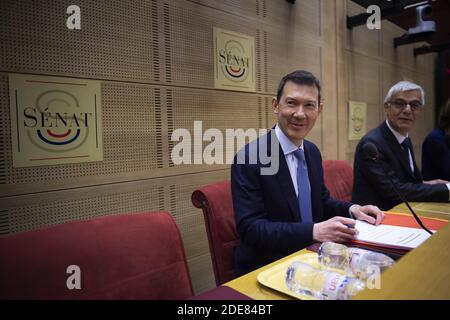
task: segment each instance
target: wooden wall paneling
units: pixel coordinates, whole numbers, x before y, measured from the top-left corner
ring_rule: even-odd
[[[323,32],[323,43],[320,49],[321,82],[323,90],[324,111],[321,116],[321,124],[322,128],[321,145],[322,157],[325,159],[338,159],[338,150],[340,145],[338,132],[339,122],[338,111],[339,113],[338,89],[337,82],[338,78],[337,71],[338,71],[337,48],[338,43],[336,31],[337,25],[337,7],[339,4],[334,1],[326,1],[322,2],[321,21]]]
[[[357,26],[350,30],[346,28],[346,24],[345,22],[346,34],[346,49],[355,52],[365,55],[373,57],[379,57],[381,52],[380,47],[380,30],[369,30],[365,25]],[[347,15],[350,16],[365,12],[363,8],[351,1],[347,0],[346,5],[347,11]]]
[[[63,165],[16,168],[12,168],[12,156],[10,134],[9,105],[7,78],[7,74],[1,74],[1,103],[3,107],[2,117],[6,124],[2,129],[6,137],[5,156],[3,165],[7,173],[5,184],[0,184],[0,191],[4,194],[26,193],[72,187],[79,187],[84,185],[106,183],[135,179],[147,171],[147,178],[163,167],[162,155],[168,151],[163,149],[161,132],[161,107],[160,103],[155,104],[156,99],[155,92],[156,88],[148,85],[113,82],[102,82],[102,113],[104,148],[104,160],[100,162],[93,162]]]
[[[276,95],[278,84],[281,78],[288,73],[292,71],[291,68],[288,57],[288,51],[290,50],[285,48],[287,35],[274,28],[270,28],[264,25],[264,29],[261,29],[262,45],[262,53],[264,57],[264,71],[266,74],[267,82],[265,85],[264,89],[267,94]]]
[[[10,118],[9,101],[9,89],[7,79],[7,75],[0,73],[0,139],[0,194],[4,194],[1,191],[2,186],[8,183],[8,161],[12,161],[7,158],[10,158],[11,151],[8,149],[11,144]]]
[[[66,16],[67,3],[55,0],[20,1],[6,0],[0,3],[0,19],[3,23],[0,29],[2,41],[0,48],[0,71],[45,74],[100,79],[107,79],[141,81],[158,81],[156,67],[159,60],[158,52],[153,50],[155,37],[152,29],[158,16],[154,14],[156,0],[146,1],[134,1],[129,3],[104,0],[95,1],[81,0],[76,3],[82,10],[82,19],[81,30],[68,30],[66,26]]]
[[[266,127],[271,128],[276,125],[277,121],[277,119],[276,114],[273,113],[271,105],[272,97],[268,98],[266,98],[266,115],[268,126]]]
[[[379,64],[377,60],[358,54],[347,52],[347,65],[349,69],[348,77],[349,99],[351,100],[364,101],[370,103],[379,103],[381,93],[379,88],[380,80],[380,75]]]
[[[390,23],[383,21],[381,33],[381,37],[382,53],[381,57],[387,62],[389,62],[395,65],[399,66],[405,62],[401,60],[407,56],[408,54],[406,46],[400,46],[394,49],[393,39],[402,35],[406,31]]]
[[[416,70],[418,73],[432,75],[434,76],[435,65],[434,64],[436,56],[435,52],[430,54],[421,55],[414,57],[417,62],[417,66],[418,66]],[[415,46],[417,46],[418,47],[422,45],[421,43]]]
[[[260,15],[262,15],[262,12],[266,5],[266,0],[249,0],[251,1],[231,0],[219,1],[213,0],[181,0],[183,1],[187,1],[199,4],[203,6],[212,8],[216,10],[231,14],[240,16],[246,19],[256,19]]]
[[[270,0],[266,0],[267,13],[262,20],[269,25],[276,26],[283,29],[281,31],[289,36],[291,35],[296,38],[301,37],[310,39],[315,42],[322,34],[322,22],[321,11],[324,0],[297,0],[295,4],[291,4],[286,1]]]
[[[185,85],[191,87],[214,88],[214,79],[213,36],[213,27],[217,27],[232,31],[241,33],[255,37],[256,33],[256,25],[254,21],[250,20],[208,7],[190,2],[186,1],[173,1],[164,4],[164,22],[167,30],[165,31],[168,35],[165,41],[165,50],[169,53],[170,57],[166,59],[166,73],[170,72],[170,77],[166,77],[166,82],[179,85]]]
[[[244,129],[265,127],[258,102],[266,99],[250,93],[230,93],[223,91],[181,88],[161,88],[149,85],[112,82],[102,82],[104,143],[104,160],[100,162],[83,163],[60,166],[13,168],[9,134],[10,135],[9,108],[2,109],[1,117],[5,125],[3,133],[6,142],[5,155],[2,165],[5,170],[4,183],[0,185],[0,191],[6,195],[37,192],[89,185],[102,184],[209,170],[223,169],[227,165],[186,165],[174,166],[170,161],[172,149],[178,142],[170,140],[173,130],[183,128],[190,130],[192,139],[194,138],[193,126],[195,121],[203,121],[202,135],[208,128],[217,128],[222,131],[224,139],[224,147],[227,147],[225,129]],[[3,74],[0,89],[3,104],[8,106],[7,87],[7,77]],[[205,142],[201,151],[210,143]],[[191,149],[195,147],[192,142]]]
[[[337,133],[338,139],[338,145],[337,149],[338,155],[337,159],[347,159],[348,127],[348,80],[347,76],[349,67],[347,65],[346,36],[347,30],[346,26],[347,6],[347,0],[337,0],[335,9],[336,15],[335,33],[336,41],[336,76],[337,108],[338,129]],[[353,158],[348,162],[353,164]]]
[[[231,94],[225,91],[198,90],[181,88],[173,88],[173,105],[167,107],[173,109],[173,114],[170,116],[173,120],[173,129],[184,128],[190,131],[192,138],[194,138],[194,121],[202,121],[202,134],[209,128],[219,129],[222,133],[224,146],[223,151],[223,157],[224,165],[210,165],[206,164],[191,166],[193,165],[180,165],[172,167],[170,173],[177,173],[181,170],[213,170],[226,167],[226,154],[231,152],[231,158],[238,150],[236,146],[233,152],[231,143],[227,143],[226,130],[246,129],[258,129],[261,121],[259,114],[258,96],[247,93],[235,93]],[[203,142],[203,151],[206,146],[211,142]],[[173,150],[169,148],[169,155]]]

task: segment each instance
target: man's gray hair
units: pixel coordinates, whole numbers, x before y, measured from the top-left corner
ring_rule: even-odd
[[[409,91],[414,90],[419,90],[421,94],[421,101],[422,105],[425,105],[425,95],[424,91],[422,87],[414,83],[407,81],[400,81],[393,86],[391,87],[386,96],[384,102],[387,103],[391,100],[393,96],[399,92]]]

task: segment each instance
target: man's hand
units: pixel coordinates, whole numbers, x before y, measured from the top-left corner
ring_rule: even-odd
[[[384,213],[376,206],[371,205],[368,205],[364,206],[354,206],[351,211],[352,215],[358,220],[366,221],[367,222],[371,224],[378,225],[383,221],[384,217]]]
[[[423,183],[428,184],[434,185],[437,184],[448,184],[449,182],[449,181],[438,179],[434,179],[436,180],[423,181]]]
[[[319,223],[314,224],[313,229],[313,238],[315,241],[322,242],[328,241],[335,242],[346,242],[350,241],[354,239],[358,232],[355,228],[355,220],[338,216],[336,216],[326,221]]]

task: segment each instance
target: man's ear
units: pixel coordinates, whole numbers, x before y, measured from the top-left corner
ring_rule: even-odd
[[[274,98],[273,96],[272,101],[272,109],[275,114],[278,114],[278,102],[275,96]]]
[[[320,114],[323,110],[323,105],[324,107],[323,102],[320,102],[319,105],[318,110],[318,114]]]

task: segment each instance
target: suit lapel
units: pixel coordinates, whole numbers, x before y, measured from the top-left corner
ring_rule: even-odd
[[[300,213],[298,201],[293,184],[292,180],[286,160],[284,153],[278,140],[275,133],[274,129],[273,127],[267,136],[268,140],[266,141],[267,145],[268,154],[272,155],[271,154],[271,145],[270,140],[273,135],[273,138],[277,139],[277,145],[279,149],[278,156],[279,163],[279,167],[278,171],[275,175],[277,181],[280,189],[287,200],[290,211],[293,221],[297,222],[300,221]]]
[[[294,221],[300,221],[300,213],[297,195],[296,196],[295,190],[285,157],[282,149],[280,144],[279,159],[279,169],[276,175],[280,188],[282,192],[286,197],[286,199],[291,210],[291,214]]]

